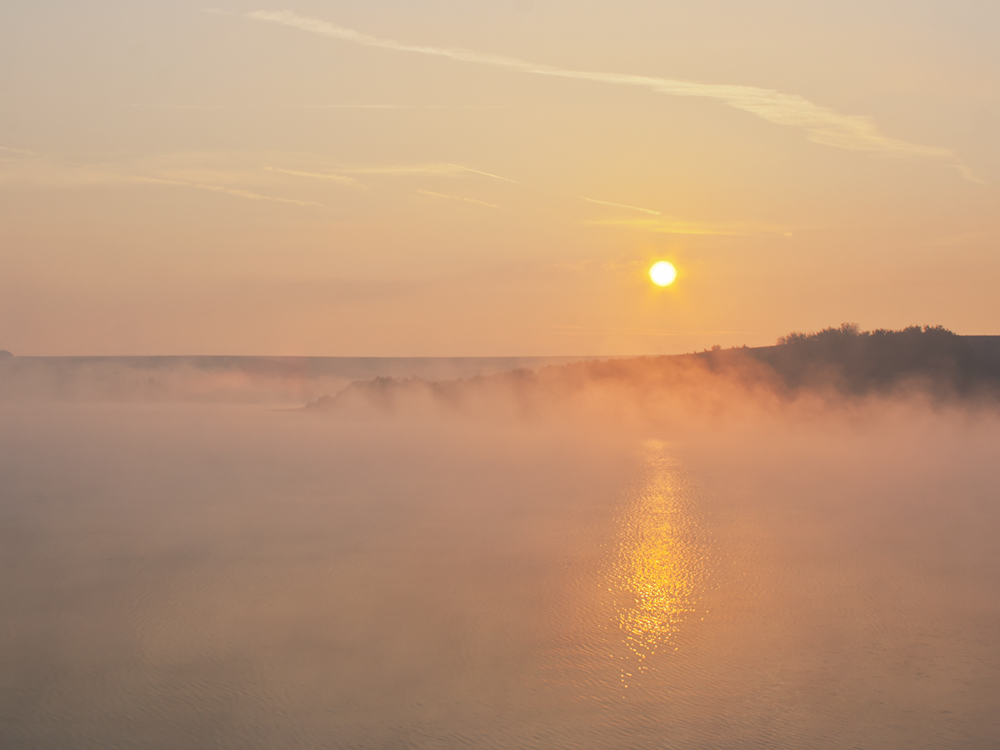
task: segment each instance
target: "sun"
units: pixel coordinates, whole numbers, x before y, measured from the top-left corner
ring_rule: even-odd
[[[649,276],[656,285],[663,287],[667,286],[673,283],[677,276],[677,272],[674,266],[670,263],[666,261],[660,261],[652,265],[649,271]]]

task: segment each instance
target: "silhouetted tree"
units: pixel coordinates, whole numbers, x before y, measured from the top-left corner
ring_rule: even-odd
[[[772,366],[790,388],[826,384],[854,393],[888,389],[906,380],[921,380],[938,390],[948,390],[963,393],[1000,377],[1000,372],[982,357],[968,340],[941,326],[912,326],[897,330],[878,329],[873,331],[861,331],[857,324],[846,323],[814,333],[792,333],[778,339],[777,346],[754,351],[754,356]]]

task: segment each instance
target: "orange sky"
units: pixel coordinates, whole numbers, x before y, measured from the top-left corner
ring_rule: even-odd
[[[853,321],[867,328],[940,323],[961,333],[1000,333],[1000,87],[1000,6],[981,2],[705,2],[317,2],[270,5],[240,0],[212,9],[188,2],[42,2],[0,9],[0,347],[22,354],[574,355],[679,352],[713,345],[770,344],[779,334]],[[645,274],[661,258],[678,266],[677,283],[656,289]]]

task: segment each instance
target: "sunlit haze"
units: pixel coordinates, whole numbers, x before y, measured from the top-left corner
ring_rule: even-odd
[[[1000,739],[1000,1],[694,0],[364,0],[90,0],[34,0],[0,7],[0,750],[714,750],[997,750]]]
[[[1000,130],[999,5],[985,2],[643,2],[314,2],[272,5],[236,0],[213,8],[190,1],[69,3],[41,0],[0,9],[0,346],[19,354],[572,355],[682,352],[719,345],[768,344],[781,334],[854,320],[865,327],[941,324],[961,333],[991,333],[998,328]],[[683,270],[683,283],[659,295],[646,276],[651,263],[666,256]]]

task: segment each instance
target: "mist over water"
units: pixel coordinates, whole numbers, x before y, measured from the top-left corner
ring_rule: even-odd
[[[1000,732],[995,706],[1000,702],[1000,505],[1000,419],[992,408],[889,397],[839,403],[734,401],[730,411],[660,402],[654,419],[642,420],[618,390],[599,399],[588,389],[584,408],[514,416],[419,408],[346,412],[274,410],[259,405],[15,402],[0,404],[0,745],[29,748],[428,748],[993,747]]]
[[[0,0],[0,750],[1000,750],[1000,0],[845,1],[463,0]]]
[[[533,368],[576,361],[575,357],[266,357],[216,356],[161,356],[0,357],[0,402],[20,402],[211,403],[296,404],[337,392],[354,381],[366,382],[374,378],[420,378],[424,380],[459,379],[500,373],[517,368]]]

